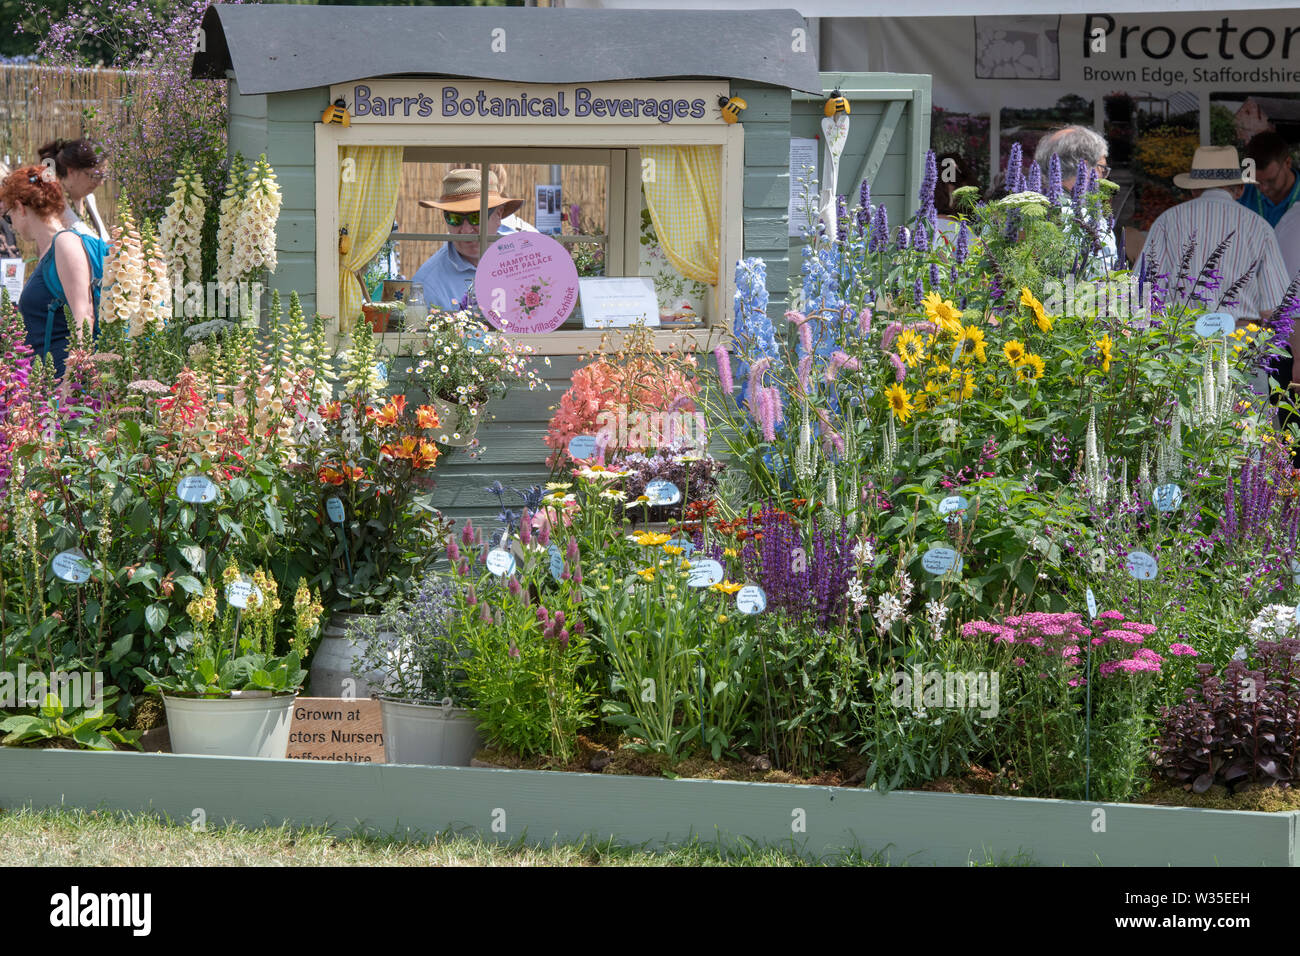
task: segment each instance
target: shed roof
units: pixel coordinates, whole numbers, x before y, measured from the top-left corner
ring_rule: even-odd
[[[561,84],[622,80],[700,77],[737,79],[820,94],[815,38],[809,37],[806,52],[794,52],[793,31],[808,27],[795,10],[714,11],[576,10],[550,8],[341,6],[270,4],[221,4],[208,7],[203,16],[204,49],[193,56],[193,78],[225,78],[232,70],[242,93],[271,93],[314,88],[369,78],[418,75]],[[492,52],[493,38],[504,38],[505,52]]]

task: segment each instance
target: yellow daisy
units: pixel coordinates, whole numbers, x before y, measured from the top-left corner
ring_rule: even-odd
[[[955,337],[960,333],[962,312],[950,301],[945,300],[936,292],[931,292],[924,298],[922,303],[927,319],[934,322]]]
[[[743,585],[725,580],[724,581],[711,585],[711,589],[717,591],[730,595],[735,593],[742,589]]]
[[[668,542],[672,537],[666,533],[661,533],[642,531],[633,536],[635,543],[643,547],[658,547]]]
[[[1019,340],[1010,340],[1003,347],[1003,354],[1009,364],[1014,368],[1024,361],[1026,354],[1025,346]]]
[[[885,393],[886,398],[894,415],[901,421],[906,422],[913,412],[910,395],[901,385],[896,383],[888,388]]]
[[[1029,307],[1034,314],[1036,323],[1039,330],[1045,333],[1052,330],[1053,318],[1046,314],[1042,304],[1030,291],[1027,287],[1022,287],[1020,304]]]
[[[657,569],[654,567],[649,567],[637,570],[635,573],[639,576],[648,581],[653,579]]]
[[[968,364],[975,359],[982,363],[986,361],[986,344],[983,331],[972,325],[967,325],[962,330],[958,341],[961,348],[961,355],[962,361]]]
[[[1039,379],[1044,375],[1045,365],[1040,357],[1031,353],[1027,353],[1024,360],[1017,368],[1017,377],[1022,381],[1034,381]]]
[[[669,544],[666,544],[662,546],[663,551],[668,554],[674,556],[681,554],[684,550],[681,546],[677,546]]]
[[[914,330],[906,329],[899,334],[896,343],[896,348],[899,355],[910,369],[915,367],[924,360],[924,348],[922,338]]]

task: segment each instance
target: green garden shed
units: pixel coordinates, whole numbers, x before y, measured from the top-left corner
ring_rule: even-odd
[[[929,75],[819,73],[815,33],[793,9],[733,12],[441,7],[353,7],[249,4],[211,6],[203,16],[192,76],[229,83],[229,150],[251,158],[265,152],[284,192],[271,289],[299,292],[307,309],[329,317],[337,338],[344,340],[375,280],[377,256],[394,290],[451,236],[421,199],[436,197],[445,171],[455,166],[492,167],[504,182],[501,192],[523,200],[514,226],[549,233],[569,250],[583,275],[653,278],[663,320],[655,341],[712,345],[728,334],[739,258],[765,259],[773,320],[787,308],[790,275],[798,287],[800,240],[788,217],[798,203],[800,173],[823,148],[819,133],[826,100],[838,88],[852,110],[850,132],[841,157],[837,192],[854,195],[865,176],[895,223],[914,212],[929,131]],[[492,404],[479,436],[486,450],[481,457],[455,456],[439,467],[438,504],[453,518],[496,514],[496,500],[483,489],[494,480],[519,487],[546,479],[545,425],[578,363],[603,337],[575,313],[546,334],[520,335],[535,351],[551,392],[518,391]],[[402,332],[380,335],[384,348],[400,350]],[[483,224],[478,239],[482,250],[496,240]],[[341,99],[348,123],[328,111]]]

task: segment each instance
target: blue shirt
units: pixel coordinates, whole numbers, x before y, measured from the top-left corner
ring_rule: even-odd
[[[444,246],[426,260],[413,276],[413,283],[420,284],[423,288],[426,303],[433,307],[453,309],[453,299],[458,305],[464,302],[467,291],[471,288],[478,265],[471,263],[459,254],[452,242],[447,242]],[[505,235],[514,231],[503,224],[498,230],[498,235]]]
[[[1247,185],[1239,201],[1243,205],[1262,216],[1268,221],[1269,225],[1275,228],[1285,213],[1300,196],[1300,175],[1296,175],[1291,191],[1279,202],[1275,203],[1262,193],[1256,184]]]

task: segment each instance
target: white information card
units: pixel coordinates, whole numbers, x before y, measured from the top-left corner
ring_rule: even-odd
[[[626,328],[641,320],[648,326],[660,326],[659,303],[653,280],[647,276],[631,277],[579,278],[579,293],[585,328]]]
[[[5,258],[0,260],[0,281],[2,281],[3,288],[9,292],[10,301],[16,305],[24,284],[25,264],[21,258]]]
[[[809,225],[810,216],[816,212],[818,193],[813,189],[804,197],[805,178],[817,177],[818,157],[818,139],[793,137],[790,142],[790,169],[789,224],[788,235],[801,236],[801,230]]]

